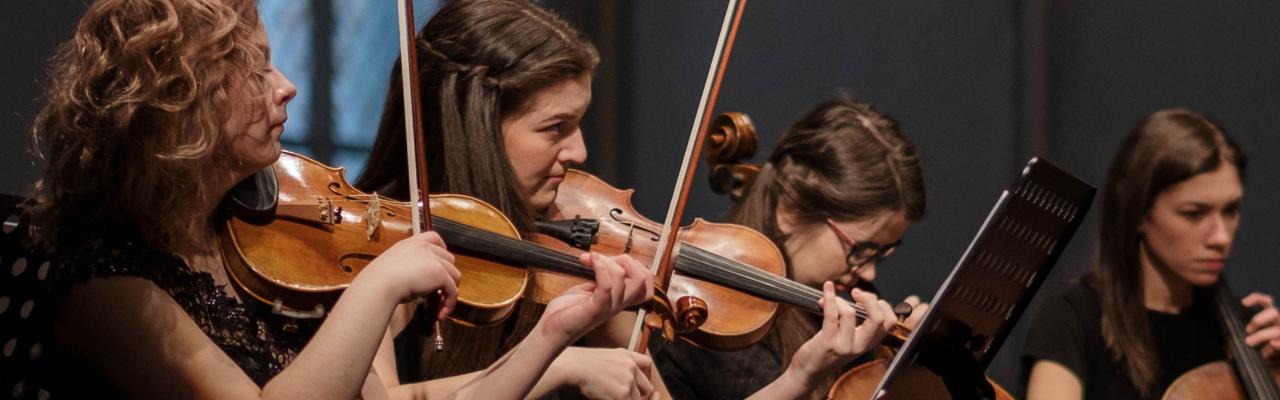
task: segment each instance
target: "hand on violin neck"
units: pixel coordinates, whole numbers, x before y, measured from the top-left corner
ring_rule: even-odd
[[[456,303],[457,289],[461,275],[454,265],[454,256],[448,252],[441,237],[436,232],[426,232],[409,237],[398,242],[372,261],[353,283],[353,287],[357,285],[368,285],[383,293],[393,302],[397,304],[406,302],[441,291],[445,294],[438,318],[446,317],[453,309]]]
[[[1280,360],[1280,315],[1271,296],[1255,292],[1245,297],[1240,304],[1261,310],[1252,317],[1246,326],[1246,344],[1259,349],[1263,358],[1270,360],[1274,364]]]
[[[909,295],[894,309],[895,313],[899,316],[904,326],[911,329],[916,328],[930,307],[929,303],[923,303],[917,295]],[[898,307],[903,307],[907,309],[905,315],[899,312]]]
[[[823,311],[823,319],[821,328],[817,334],[801,346],[791,361],[787,370],[811,381],[818,380],[826,374],[834,372],[835,368],[851,361],[878,345],[885,334],[897,322],[893,311],[887,302],[878,299],[876,295],[856,288],[851,291],[851,296],[865,311],[865,321],[858,323],[857,309],[836,297],[833,283],[827,281],[823,286],[823,297],[820,301]]]
[[[583,253],[578,260],[594,270],[595,282],[578,285],[567,290],[549,303],[539,325],[539,330],[567,344],[577,340],[589,330],[599,325],[628,306],[639,304],[650,299],[653,293],[653,277],[649,270],[628,255],[605,256],[594,253]]]

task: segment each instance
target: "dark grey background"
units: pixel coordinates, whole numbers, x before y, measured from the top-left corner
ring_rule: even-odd
[[[902,251],[882,266],[877,284],[894,300],[912,292],[931,297],[965,247],[998,194],[1031,155],[1042,155],[1097,186],[1119,141],[1140,117],[1162,107],[1187,106],[1210,115],[1238,140],[1251,157],[1244,216],[1227,277],[1237,292],[1280,292],[1275,276],[1280,234],[1269,228],[1279,224],[1280,141],[1275,133],[1280,121],[1280,3],[1264,2],[1145,1],[1141,2],[1079,1],[908,1],[882,2],[754,0],[748,6],[716,111],[744,111],[753,117],[761,135],[761,153],[767,152],[787,125],[818,102],[844,90],[895,117],[923,156],[929,195],[928,216],[908,231]],[[587,138],[592,152],[587,169],[622,187],[636,188],[636,208],[657,220],[663,217],[724,9],[721,2],[548,0],[549,4],[587,31],[600,47],[605,60],[597,79]],[[0,1],[0,90],[0,192],[21,193],[38,172],[25,152],[30,120],[37,107],[42,66],[56,42],[66,39],[83,7],[79,2]],[[1086,268],[1095,237],[1096,217],[1090,216],[1043,289],[1054,292]],[[1027,323],[1021,323],[988,372],[1017,394],[1022,388],[1017,358]],[[699,175],[688,214],[714,219],[727,208],[727,200],[710,192]]]

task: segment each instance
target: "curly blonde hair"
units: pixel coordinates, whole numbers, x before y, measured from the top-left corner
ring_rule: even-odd
[[[61,45],[49,66],[50,85],[32,131],[33,150],[47,168],[33,187],[26,208],[33,222],[33,235],[40,244],[52,249],[95,230],[130,229],[154,247],[170,249],[187,244],[186,232],[202,196],[216,196],[200,175],[224,157],[214,157],[222,145],[223,127],[234,111],[246,111],[253,118],[263,118],[266,112],[238,99],[266,91],[267,47],[253,40],[260,23],[255,0],[97,0],[80,20],[72,39]]]

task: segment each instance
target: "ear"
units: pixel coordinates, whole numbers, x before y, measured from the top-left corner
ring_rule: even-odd
[[[775,223],[780,233],[784,235],[790,235],[794,230],[796,226],[796,217],[794,208],[787,205],[780,201],[775,208]]]
[[[1135,232],[1139,238],[1145,237],[1145,233],[1149,226],[1152,222],[1152,213],[1154,206],[1150,209],[1146,210],[1138,221],[1138,222],[1135,228]]]

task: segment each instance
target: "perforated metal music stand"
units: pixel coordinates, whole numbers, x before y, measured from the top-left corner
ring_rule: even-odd
[[[952,272],[934,297],[935,301],[917,328],[895,357],[875,391],[877,399],[978,399],[995,397],[992,388],[985,378],[985,371],[997,349],[1001,346],[1086,215],[1096,189],[1040,158],[1032,158],[1010,188],[1004,191]]]

